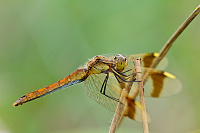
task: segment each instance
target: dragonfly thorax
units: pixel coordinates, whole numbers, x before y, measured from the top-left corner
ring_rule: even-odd
[[[126,57],[121,55],[122,54],[117,54],[114,58],[114,59],[116,66],[116,70],[121,72],[125,69],[128,64],[127,58]]]

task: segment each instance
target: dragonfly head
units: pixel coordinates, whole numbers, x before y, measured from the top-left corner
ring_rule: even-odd
[[[125,69],[128,64],[127,58],[126,57],[121,55],[122,54],[117,54],[114,58],[114,60],[116,64],[116,70],[120,71],[121,72]]]

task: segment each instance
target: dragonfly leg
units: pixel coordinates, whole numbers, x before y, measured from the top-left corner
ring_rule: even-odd
[[[106,87],[109,76],[109,73],[107,73],[107,76],[106,76],[101,88],[100,93],[109,98],[113,100],[121,103],[119,100],[119,99],[116,98],[108,95],[106,93]]]
[[[115,77],[119,83],[123,83],[123,82],[119,80],[119,79],[116,75],[115,73],[114,75]]]
[[[128,70],[121,72],[124,74],[132,70],[133,69],[128,69]]]
[[[129,81],[125,81],[127,80],[131,77],[129,76],[136,74],[135,72],[134,72],[130,74],[126,76],[128,76],[128,78],[123,80],[126,80],[123,82],[143,82],[141,81],[136,81],[136,78],[133,79],[135,80]],[[133,69],[128,69],[130,70],[124,71],[126,72],[131,70]],[[143,73],[141,72],[136,72],[139,73]],[[118,75],[120,79],[121,79],[119,75]],[[116,77],[116,76],[115,75],[115,77]]]
[[[125,72],[120,72],[116,71],[117,73],[125,77],[127,77],[129,76],[123,73]]]
[[[126,76],[130,76],[134,74],[136,75],[136,73],[143,73],[141,72],[134,72]]]
[[[128,75],[125,75],[125,73],[126,73],[132,70],[133,69],[128,69],[128,70],[121,72],[117,72],[123,76],[128,77],[134,74],[136,74],[136,72],[134,72]],[[139,73],[141,73],[140,71]]]
[[[114,74],[115,77],[119,83],[127,82],[128,81],[126,80],[130,78],[124,79],[118,75],[116,74]],[[120,79],[122,80],[119,80]]]
[[[113,71],[115,77],[119,83],[128,82],[135,82],[136,79],[135,79],[131,81],[127,81],[130,77],[129,75],[128,78],[122,78],[123,74],[122,76],[119,75],[121,74],[115,71]],[[122,81],[119,80],[120,78],[121,80]]]

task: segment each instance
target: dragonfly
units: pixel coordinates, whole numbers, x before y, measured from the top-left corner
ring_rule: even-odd
[[[144,54],[140,54],[125,56],[120,54],[112,55],[98,55],[94,57],[90,60],[82,67],[73,72],[64,78],[50,85],[40,89],[27,94],[21,97],[13,103],[13,106],[18,106],[51,93],[57,91],[75,84],[83,82],[83,87],[88,96],[104,107],[114,112],[118,103],[131,107],[124,115],[134,120],[140,120],[137,116],[137,110],[141,110],[141,108],[134,99],[131,100],[135,102],[130,102],[124,103],[119,100],[122,90],[130,82],[137,82],[136,78],[131,81],[130,78],[131,75],[136,74],[132,71],[134,67],[133,58],[138,58],[138,57],[142,58],[143,69],[143,73],[148,70],[151,65],[155,59],[158,55],[158,53],[146,53]],[[181,84],[179,80],[172,74],[161,70],[151,69],[149,76],[144,86],[144,95],[148,97],[162,97],[171,95],[179,92],[181,88]],[[132,87],[130,93],[134,93],[137,87],[134,83]],[[160,67],[166,67],[166,61],[162,61]]]

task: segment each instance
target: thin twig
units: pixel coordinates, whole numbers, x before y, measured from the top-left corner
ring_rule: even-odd
[[[124,109],[124,105],[120,103],[118,103],[118,105],[112,121],[112,123],[110,127],[109,133],[115,133],[116,130],[118,126],[118,124],[122,115]],[[128,93],[126,89],[124,88],[122,91],[120,98],[120,101],[123,103],[127,102],[126,101],[125,96],[129,94]]]
[[[158,64],[163,58],[169,50],[173,43],[178,37],[185,29],[198,14],[199,14],[200,10],[200,4],[190,15],[183,23],[170,38],[166,43],[159,53],[158,57],[156,58],[150,67],[151,68],[155,68]],[[143,77],[143,83],[144,85],[147,79],[148,79],[149,73],[152,70],[150,69],[148,70],[147,70]],[[136,95],[137,97],[139,90],[138,92],[138,88],[132,96],[132,98],[136,98]]]
[[[138,82],[138,86],[139,92],[140,102],[143,108],[141,111],[142,113],[141,112],[142,116],[143,130],[144,133],[149,133],[148,124],[147,115],[145,102],[143,88],[142,74],[142,70],[141,63],[142,63],[141,58],[139,58],[134,61],[135,62],[135,66],[137,75],[137,80],[142,82]]]
[[[178,37],[185,29],[198,14],[200,11],[200,4],[190,15],[177,30],[166,43],[162,49],[161,50],[159,55],[155,60],[153,64],[152,63],[151,68],[155,68],[163,57],[164,57],[172,45],[173,43]]]

